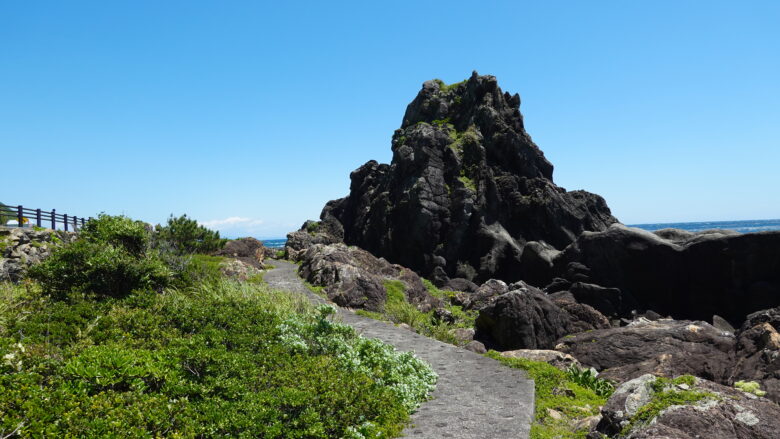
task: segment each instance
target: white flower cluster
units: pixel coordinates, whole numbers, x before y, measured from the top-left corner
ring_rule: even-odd
[[[11,345],[11,351],[3,356],[3,364],[10,367],[18,372],[22,370],[23,362],[21,356],[25,351],[25,347],[20,343],[15,344]]]
[[[368,339],[358,336],[352,327],[333,322],[327,318],[336,312],[332,306],[324,305],[318,308],[318,313],[313,319],[297,316],[288,319],[280,326],[281,334],[278,340],[290,349],[315,355],[330,355],[336,357],[345,369],[366,374],[374,379],[378,384],[387,386],[394,391],[408,411],[415,410],[434,388],[438,377],[429,365],[409,352],[398,352],[393,347],[375,339]]]

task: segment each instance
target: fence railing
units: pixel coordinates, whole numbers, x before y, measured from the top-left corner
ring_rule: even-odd
[[[92,218],[86,218],[57,213],[55,209],[49,211],[27,208],[21,205],[15,206],[0,205],[0,225],[7,225],[6,222],[16,220],[19,227],[31,226],[33,221],[39,227],[49,227],[56,230],[58,224],[62,224],[64,230],[68,231],[71,226],[73,231],[77,231],[84,226],[85,222]]]

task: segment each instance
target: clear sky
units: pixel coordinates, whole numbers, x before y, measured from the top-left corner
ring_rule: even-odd
[[[84,216],[104,211],[158,223],[183,212],[232,236],[282,237],[308,218],[317,218],[325,201],[347,195],[350,172],[370,159],[389,163],[391,134],[400,124],[405,108],[426,80],[438,77],[449,83],[467,78],[473,70],[496,76],[503,90],[520,93],[527,130],[555,167],[555,182],[568,189],[584,189],[604,195],[617,218],[627,224],[637,223],[779,218],[780,208],[780,1],[631,1],[381,2],[142,1],[120,2],[100,1],[0,1],[0,201]]]

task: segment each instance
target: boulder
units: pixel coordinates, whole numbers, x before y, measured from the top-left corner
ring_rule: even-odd
[[[425,313],[441,306],[440,301],[430,295],[419,277],[409,269],[392,264],[381,258],[377,258],[364,250],[342,244],[312,244],[300,257],[302,262],[298,273],[311,284],[323,287],[329,299],[341,306],[352,308],[360,308],[377,312],[382,312],[387,296],[385,282],[391,280],[402,281],[406,300]]]
[[[583,191],[567,191],[552,182],[553,167],[525,131],[519,96],[503,92],[494,77],[474,74],[464,82],[447,87],[440,81],[428,81],[407,108],[400,128],[393,136],[391,165],[370,161],[352,172],[349,196],[326,203],[320,218],[342,225],[344,243],[358,246],[386,259],[410,268],[442,285],[447,284],[447,277],[459,277],[480,282],[496,277],[511,282],[522,279],[532,282],[540,282],[550,276],[557,250],[568,245],[583,231],[600,231],[616,221],[602,197]],[[294,249],[298,242],[287,247]]]
[[[615,437],[627,437],[639,439],[662,438],[689,439],[699,438],[718,439],[775,439],[780,431],[780,407],[769,400],[706,380],[694,379],[691,385],[688,380],[673,382],[660,383],[654,375],[646,374],[624,383],[619,386],[602,409],[602,418],[588,438]],[[676,398],[676,403],[662,404]],[[650,410],[655,405],[664,410]]]
[[[218,250],[215,254],[219,256],[229,257],[240,261],[257,269],[264,269],[263,262],[266,255],[264,246],[262,242],[252,237],[247,237],[228,241],[222,249]]]
[[[601,313],[589,305],[583,304],[568,298],[555,298],[552,302],[567,313],[568,313],[571,324],[570,331],[574,333],[599,329],[605,329],[611,327],[609,320]]]
[[[496,298],[490,303],[479,310],[479,314],[476,320],[477,337],[486,336],[502,350],[522,349],[549,349],[554,346],[556,340],[571,331],[570,317],[567,313],[559,308],[540,290],[533,288],[511,291]]]
[[[640,319],[624,327],[596,330],[567,335],[559,340],[556,349],[572,355],[587,367],[593,367],[600,372],[602,377],[618,382],[622,382],[646,373],[670,377],[689,374],[719,382],[729,382],[735,340],[732,334],[721,331],[702,321],[649,320]]]
[[[495,279],[490,279],[480,286],[471,294],[467,296],[468,298],[464,305],[464,309],[479,309],[485,306],[491,302],[497,297],[509,291],[508,285],[503,281]]]

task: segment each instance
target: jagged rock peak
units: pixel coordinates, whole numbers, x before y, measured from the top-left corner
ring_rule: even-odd
[[[479,75],[475,70],[469,79],[449,85],[438,79],[426,81],[417,96],[408,106],[403,119],[401,131],[422,122],[446,130],[454,138],[477,133],[485,140],[486,158],[491,165],[499,165],[528,177],[541,177],[552,180],[553,166],[544,156],[543,152],[535,145],[524,129],[523,118],[519,110],[520,97],[516,92],[513,96],[501,90],[494,75]]]
[[[395,131],[392,141],[393,158],[390,165],[370,161],[351,173],[350,194],[345,198],[329,202],[322,211],[321,219],[342,229],[344,241],[414,270],[441,283],[455,277],[481,281],[491,278],[533,281],[552,266],[551,258],[584,231],[600,231],[616,221],[602,197],[582,191],[568,192],[552,183],[553,168],[524,129],[519,96],[502,92],[493,76],[480,76],[475,71],[468,80],[448,86],[439,80],[427,81],[407,109],[401,128]]]

